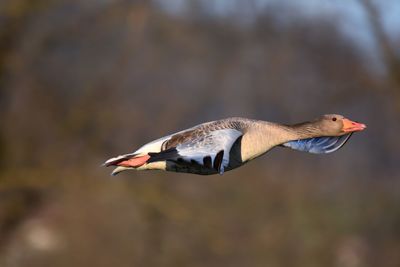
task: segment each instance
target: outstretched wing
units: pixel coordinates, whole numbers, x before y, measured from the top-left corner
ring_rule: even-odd
[[[333,152],[339,149],[348,141],[352,134],[353,133],[348,134],[336,137],[318,137],[298,140],[286,142],[282,146],[301,151],[318,154],[329,153]]]
[[[170,139],[180,140],[180,142],[173,142],[169,141],[170,143],[164,150],[158,153],[149,153],[150,157],[147,163],[166,160],[179,162],[182,161],[189,163],[202,165],[207,168],[213,168],[221,174],[222,174],[229,163],[229,154],[232,146],[239,137],[242,136],[242,132],[235,129],[217,129],[219,130],[205,131],[193,131],[189,133],[181,133],[179,137],[173,137]]]

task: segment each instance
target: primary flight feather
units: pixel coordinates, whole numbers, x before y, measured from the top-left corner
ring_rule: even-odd
[[[296,150],[319,154],[330,153],[336,151],[344,145],[354,132],[365,130],[366,125],[347,119],[340,115],[329,114],[312,121],[291,125],[286,125],[264,121],[241,118],[230,118],[204,123],[182,131],[161,138],[144,145],[134,152],[109,159],[103,165],[108,166],[117,166],[111,174],[115,175],[122,171],[129,170],[160,170],[207,175],[226,172],[241,166],[247,162],[267,152],[274,147],[279,146],[286,147]]]

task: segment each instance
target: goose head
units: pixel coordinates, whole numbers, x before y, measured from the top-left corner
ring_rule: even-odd
[[[364,130],[367,126],[365,124],[359,123],[348,119],[341,115],[333,114],[328,114],[322,116],[313,122],[314,126],[319,129],[324,136],[339,136],[350,133]]]

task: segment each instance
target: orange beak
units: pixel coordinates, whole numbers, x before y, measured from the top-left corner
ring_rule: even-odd
[[[354,132],[359,131],[360,131],[364,130],[367,126],[364,124],[355,122],[348,119],[343,119],[342,122],[343,122],[343,126],[342,131],[346,133]]]

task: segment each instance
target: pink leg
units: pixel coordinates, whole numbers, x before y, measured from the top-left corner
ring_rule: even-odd
[[[143,155],[145,156],[140,156],[129,159],[118,163],[117,166],[130,167],[139,167],[145,164],[150,157],[149,155]]]

